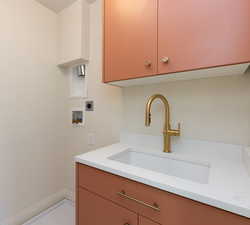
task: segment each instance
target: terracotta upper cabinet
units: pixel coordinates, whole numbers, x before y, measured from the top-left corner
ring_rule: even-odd
[[[104,21],[104,82],[123,80],[133,78],[153,75],[157,73],[157,16],[158,0],[105,0],[104,6],[105,10]]]
[[[212,67],[243,63],[250,61],[250,0],[183,0],[179,1],[173,0],[159,0],[158,21],[158,73],[162,74]]]

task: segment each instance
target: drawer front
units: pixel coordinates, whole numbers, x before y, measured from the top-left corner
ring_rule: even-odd
[[[78,225],[133,225],[137,225],[138,218],[137,214],[130,211],[117,205],[110,201],[104,199],[83,189],[78,188],[79,194],[78,217]]]
[[[132,185],[131,181],[128,180],[118,176],[107,173],[97,169],[92,168],[87,166],[79,165],[78,170],[78,183],[79,187],[85,188],[90,191],[99,195],[116,203],[117,203],[122,206],[135,212],[139,210],[138,206],[139,205],[132,201],[129,201],[121,197],[117,194],[123,190],[125,190],[129,192],[129,193],[133,193],[136,191],[134,185]]]
[[[110,200],[139,214],[161,224],[172,225],[219,225],[250,225],[250,219],[236,215],[192,200],[173,194],[118,176],[90,167],[78,163],[78,185],[102,196],[105,198]]]
[[[159,224],[152,221],[141,216],[139,216],[139,220],[137,221],[139,221],[138,225],[157,225]]]

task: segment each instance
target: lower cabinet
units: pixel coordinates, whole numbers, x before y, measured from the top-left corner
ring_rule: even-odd
[[[112,202],[102,198],[97,195],[83,189],[79,187],[78,192],[78,206],[77,210],[78,220],[78,225],[138,225],[138,218],[137,214],[130,211],[124,208],[119,206]],[[145,223],[141,223],[145,225],[149,225],[152,223]]]
[[[141,216],[139,218],[139,224],[137,225],[157,225],[159,224],[152,221]]]
[[[76,225],[164,225],[250,225],[250,219],[205,204],[164,191],[118,176],[87,166],[77,163],[76,168],[76,203]]]

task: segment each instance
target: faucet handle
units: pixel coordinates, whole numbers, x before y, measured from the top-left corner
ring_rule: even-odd
[[[181,125],[182,124],[178,123],[178,128],[176,129],[171,129],[167,132],[172,136],[180,136],[181,132]]]
[[[177,130],[178,134],[177,136],[180,136],[181,134],[181,123],[179,121],[178,126]]]
[[[181,123],[179,121],[178,125],[178,129],[176,130],[180,131],[181,129]]]
[[[181,134],[181,123],[179,121],[177,131],[177,136],[180,136]]]

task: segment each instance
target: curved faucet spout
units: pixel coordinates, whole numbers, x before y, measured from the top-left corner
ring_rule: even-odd
[[[170,120],[169,105],[168,101],[167,100],[163,95],[157,94],[152,96],[151,96],[148,101],[146,107],[146,117],[145,117],[146,119],[145,124],[146,126],[150,126],[151,122],[151,113],[152,103],[155,101],[153,100],[159,99],[163,102],[165,110],[165,123],[164,128],[168,128],[169,126],[169,125],[168,121]]]
[[[170,153],[171,151],[171,147],[170,143],[171,141],[170,137],[173,136],[180,136],[180,125],[179,123],[178,130],[172,130],[170,124],[170,109],[168,101],[164,96],[160,94],[157,94],[150,97],[146,105],[145,121],[145,125],[148,126],[150,126],[151,122],[151,112],[152,102],[153,104],[154,100],[159,99],[163,102],[165,110],[165,121],[163,133],[164,139],[164,152],[166,152]]]

